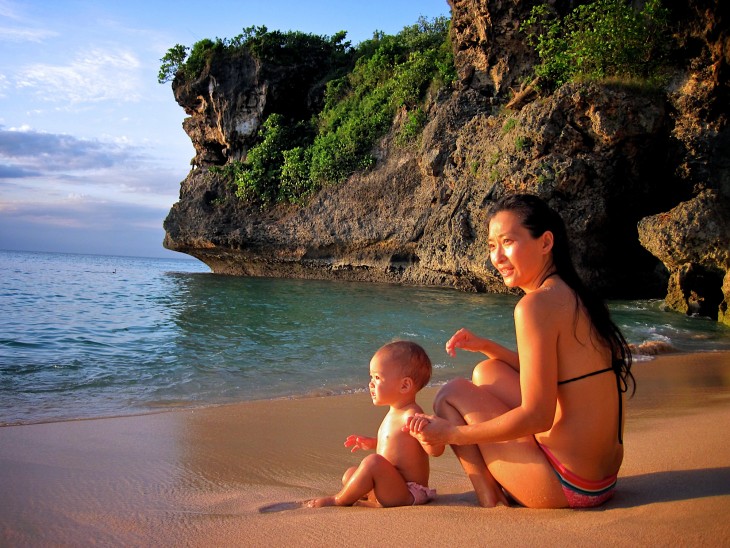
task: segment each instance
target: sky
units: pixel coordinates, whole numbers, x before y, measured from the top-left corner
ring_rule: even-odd
[[[266,26],[269,30],[294,31],[330,36],[344,29],[353,45],[372,37],[374,30],[394,34],[423,17],[449,16],[447,0],[372,0],[365,2],[350,0],[221,0],[211,3],[183,0],[0,0],[0,250],[39,251],[153,257],[186,257],[163,248],[163,220],[178,197],[180,184],[189,172],[194,150],[181,125],[186,115],[174,99],[170,83],[156,82],[162,56],[176,43],[190,47],[202,38],[232,38],[251,26]]]

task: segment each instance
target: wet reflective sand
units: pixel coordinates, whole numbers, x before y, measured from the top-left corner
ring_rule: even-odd
[[[425,507],[376,510],[359,508],[301,509],[297,501],[334,491],[345,468],[360,461],[362,453],[352,454],[341,445],[348,433],[373,434],[385,410],[373,407],[364,395],[269,401],[140,416],[0,428],[0,546],[74,545],[242,545],[253,546],[331,544],[413,546],[433,542],[461,545],[508,545],[572,543],[576,545],[697,544],[727,545],[730,541],[730,433],[730,353],[666,356],[634,366],[639,388],[635,397],[627,402],[626,457],[620,476],[620,492],[602,509],[587,511],[477,508],[469,486],[451,452],[432,460],[432,485],[438,489],[440,498]],[[427,388],[418,399],[428,410],[435,391]]]

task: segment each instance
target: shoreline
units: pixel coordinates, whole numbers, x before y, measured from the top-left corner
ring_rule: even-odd
[[[138,417],[168,413],[182,412],[242,405],[259,402],[295,401],[322,398],[356,396],[367,393],[367,388],[360,389],[349,389],[344,392],[333,391],[329,393],[322,393],[322,390],[318,389],[312,393],[298,394],[284,396],[256,398],[236,401],[190,403],[192,402],[147,405],[147,409],[106,415],[52,418],[33,421],[0,423],[1,428],[50,424]],[[672,359],[688,359],[692,356],[701,356],[727,355],[730,361],[730,350],[720,349],[713,350],[685,351],[666,351],[660,350],[656,353],[634,354],[634,360],[632,366],[632,372],[646,364],[667,358]],[[423,391],[436,390],[448,381],[440,381],[428,385]]]
[[[424,506],[387,509],[344,508],[302,509],[268,512],[261,510],[334,492],[345,468],[359,462],[365,453],[352,454],[341,445],[348,433],[372,434],[384,412],[360,394],[253,401],[191,409],[175,409],[140,415],[0,427],[0,544],[7,546],[108,544],[117,545],[183,544],[188,546],[239,545],[251,546],[333,544],[413,546],[431,542],[483,545],[559,544],[569,539],[578,546],[656,544],[721,545],[730,541],[730,459],[727,452],[730,436],[725,425],[730,421],[730,352],[663,354],[653,360],[638,362],[633,369],[638,383],[636,397],[627,400],[625,442],[627,450],[615,498],[594,510],[532,510],[520,508],[481,509],[451,450],[432,462],[431,485],[440,492],[436,501]],[[429,413],[436,387],[430,387],[419,393],[419,402]]]

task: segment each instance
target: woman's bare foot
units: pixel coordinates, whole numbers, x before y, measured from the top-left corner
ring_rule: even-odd
[[[501,487],[495,480],[488,480],[482,476],[474,476],[469,479],[471,479],[480,506],[490,508],[500,506],[509,506],[510,504]]]

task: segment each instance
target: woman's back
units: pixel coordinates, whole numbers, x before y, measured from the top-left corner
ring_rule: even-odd
[[[620,439],[619,393],[615,374],[611,366],[611,350],[592,327],[589,317],[582,305],[577,306],[574,292],[558,277],[546,281],[541,291],[545,306],[549,308],[549,316],[557,331],[557,371],[558,393],[556,412],[553,427],[548,432],[536,435],[537,441],[550,449],[561,462],[572,471],[586,478],[600,479],[617,471],[622,461],[623,449]]]

